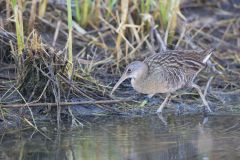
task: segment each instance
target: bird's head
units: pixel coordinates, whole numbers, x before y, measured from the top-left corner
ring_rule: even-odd
[[[111,92],[111,96],[113,93],[123,81],[129,78],[133,79],[132,80],[132,82],[136,79],[138,79],[144,75],[145,74],[146,74],[148,68],[146,64],[143,62],[139,61],[135,61],[131,63],[125,68],[125,70],[123,74],[117,83],[116,83]]]

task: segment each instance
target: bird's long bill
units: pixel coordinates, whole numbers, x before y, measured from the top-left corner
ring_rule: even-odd
[[[129,77],[125,74],[122,75],[122,76],[117,83],[116,83],[111,92],[110,95],[114,94],[113,93],[123,81],[127,79]]]

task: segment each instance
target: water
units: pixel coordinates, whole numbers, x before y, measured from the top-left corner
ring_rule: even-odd
[[[157,115],[144,117],[120,117],[116,116],[112,117],[94,117],[85,119],[85,127],[72,130],[67,128],[60,134],[56,134],[52,126],[43,126],[44,134],[51,138],[50,140],[38,133],[34,132],[30,129],[2,134],[1,138],[0,153],[0,158],[3,159],[63,159],[89,160],[178,160],[225,160],[240,159],[240,115],[220,115],[208,117],[208,120],[200,115],[184,116],[179,116],[169,115],[166,119],[167,125],[160,120]]]

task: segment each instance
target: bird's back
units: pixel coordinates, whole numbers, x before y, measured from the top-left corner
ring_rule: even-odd
[[[156,81],[151,83],[153,83],[157,84],[157,82],[164,83],[166,82],[166,87],[169,88],[169,92],[174,91],[183,87],[191,83],[198,72],[206,66],[206,62],[205,61],[207,57],[210,53],[208,49],[208,51],[195,52],[197,51],[179,51],[176,50],[172,51],[166,51],[160,54],[155,54],[145,59],[144,61],[148,66],[148,77],[149,81]]]

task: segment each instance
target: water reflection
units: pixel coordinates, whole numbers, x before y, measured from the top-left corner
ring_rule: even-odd
[[[51,159],[102,160],[179,160],[203,160],[240,159],[240,131],[239,116],[214,116],[203,119],[201,116],[169,116],[165,117],[167,125],[162,122],[157,115],[153,116],[128,118],[126,117],[95,117],[90,119],[92,125],[86,125],[84,128],[72,131],[66,129],[65,133],[57,134],[52,130],[52,126],[46,126],[48,129],[47,135],[52,138],[51,142],[38,133],[31,135],[30,131],[25,131],[14,133],[9,133],[2,135],[0,149],[0,158],[5,159]]]

